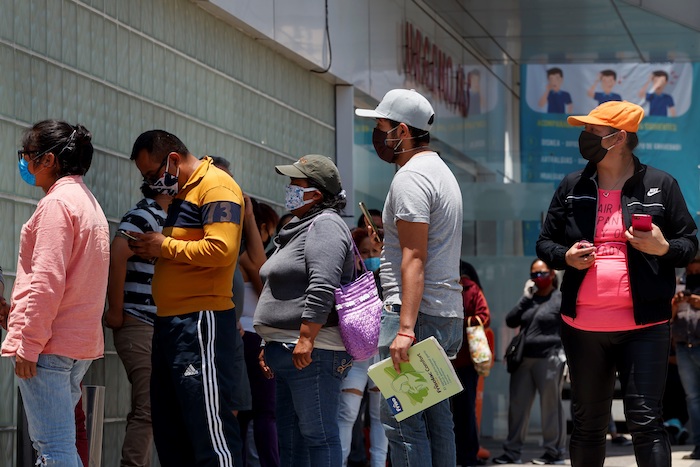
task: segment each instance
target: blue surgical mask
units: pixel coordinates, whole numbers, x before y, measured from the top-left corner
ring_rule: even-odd
[[[165,171],[161,177],[153,183],[149,185],[151,189],[158,193],[175,197],[179,191],[178,183],[179,171],[179,167],[177,167],[175,176],[168,172],[170,159],[168,157],[166,164]]]
[[[36,186],[36,180],[35,175],[30,172],[28,168],[28,162],[24,158],[20,158],[18,162],[18,166],[21,178],[28,184],[32,186]]]
[[[373,272],[379,269],[380,265],[380,257],[371,257],[363,260],[365,265],[367,269]]]
[[[285,202],[285,208],[290,211],[293,211],[302,207],[315,201],[312,199],[304,200],[304,193],[314,191],[318,191],[317,188],[310,187],[306,188],[300,186],[294,185],[289,185],[286,187]]]

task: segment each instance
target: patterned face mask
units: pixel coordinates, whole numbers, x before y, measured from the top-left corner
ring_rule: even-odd
[[[179,171],[179,167],[176,168],[176,174],[174,175],[168,173],[169,165],[169,159],[168,157],[166,164],[165,170],[162,176],[154,182],[150,184],[150,188],[158,193],[174,197],[178,194],[179,188],[178,183]]]
[[[286,187],[285,202],[285,208],[290,211],[293,211],[313,202],[315,201],[312,199],[304,200],[304,193],[314,191],[318,191],[317,188],[310,187],[306,188],[295,185],[289,185]]]

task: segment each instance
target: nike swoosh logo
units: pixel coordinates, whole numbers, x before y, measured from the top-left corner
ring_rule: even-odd
[[[647,197],[648,195],[650,197],[655,195],[661,192],[659,188],[650,188],[647,193]]]

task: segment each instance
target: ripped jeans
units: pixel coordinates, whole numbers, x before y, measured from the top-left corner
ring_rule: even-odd
[[[75,407],[81,395],[80,382],[92,362],[91,360],[76,360],[63,356],[48,354],[40,354],[37,363],[37,375],[28,379],[17,379],[27,417],[30,438],[39,457],[36,466],[82,467],[82,463],[78,455],[76,447]]]
[[[371,467],[384,467],[386,463],[388,443],[380,417],[380,406],[385,403],[377,387],[369,377],[367,371],[369,366],[379,361],[379,354],[364,361],[355,361],[341,387],[339,414],[339,425],[343,455],[343,466],[347,465],[351,447],[353,427],[357,419],[366,385],[369,390],[370,445]]]

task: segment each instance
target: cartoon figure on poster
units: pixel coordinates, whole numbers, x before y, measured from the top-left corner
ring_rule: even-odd
[[[644,98],[649,104],[649,116],[660,116],[664,117],[668,116],[675,117],[676,113],[674,101],[672,96],[663,92],[669,81],[669,76],[667,72],[662,70],[656,70],[650,74],[648,79],[638,93],[639,98]],[[648,88],[651,84],[651,89]]]
[[[541,107],[547,106],[547,113],[556,113],[560,114],[567,113],[572,113],[573,109],[573,105],[570,93],[561,89],[563,81],[563,69],[556,67],[547,70],[547,84],[546,89],[539,101],[538,106]]]
[[[587,113],[598,105],[611,101],[629,101],[644,107],[646,117],[678,118],[691,110],[693,78],[693,65],[688,63],[670,63],[640,64],[626,63],[616,65],[614,69],[602,64],[569,64],[527,65],[523,71],[527,108],[539,114],[556,114]]]
[[[611,69],[605,69],[600,72],[597,79],[589,89],[588,92],[588,97],[595,99],[598,103],[598,105],[611,101],[621,101],[623,100],[620,94],[612,92],[617,80],[617,75],[615,71]],[[602,92],[596,92],[599,83]]]

